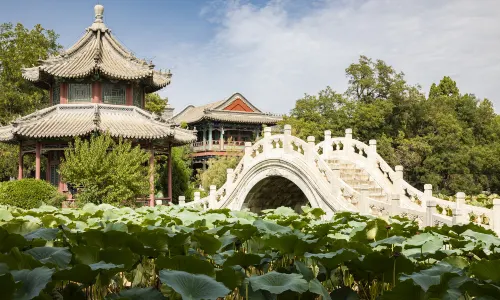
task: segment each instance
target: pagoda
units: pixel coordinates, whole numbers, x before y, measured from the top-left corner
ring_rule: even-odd
[[[168,155],[168,168],[169,186],[172,181],[172,169],[171,150],[172,146],[188,144],[197,139],[193,133],[144,110],[145,94],[157,91],[170,84],[172,73],[154,70],[154,64],[137,58],[117,40],[103,22],[104,6],[95,5],[95,20],[76,44],[56,56],[40,61],[38,66],[22,69],[23,77],[38,87],[49,91],[49,107],[20,118],[6,126],[0,127],[0,142],[19,144],[19,161],[18,180],[23,178],[23,157],[28,154],[35,154],[35,178],[41,179],[41,156],[47,157],[46,180],[57,186],[61,192],[67,192],[67,185],[59,178],[58,169],[65,150],[75,137],[87,138],[94,133],[108,133],[114,138],[124,138],[150,152],[149,166],[154,171],[154,155],[159,154]],[[154,206],[154,176],[153,171],[150,178],[150,187],[149,204]],[[167,200],[172,201],[172,190],[170,185]]]
[[[172,121],[178,124],[186,124],[189,128],[196,129],[197,133],[197,140],[192,143],[192,151],[193,165],[195,169],[206,169],[208,159],[230,154],[242,156],[245,142],[254,142],[258,139],[263,126],[273,126],[283,119],[280,115],[263,112],[253,104],[240,93],[235,93],[225,99],[200,106],[189,105],[179,113],[171,118]]]

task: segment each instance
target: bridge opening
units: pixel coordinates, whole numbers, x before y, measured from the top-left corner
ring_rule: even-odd
[[[307,205],[309,202],[307,198],[300,188],[293,182],[281,176],[269,176],[255,184],[248,194],[243,204],[243,208],[249,208],[251,212],[259,213],[261,210],[277,208],[281,206],[289,207],[293,209],[298,213],[301,213],[301,206]]]

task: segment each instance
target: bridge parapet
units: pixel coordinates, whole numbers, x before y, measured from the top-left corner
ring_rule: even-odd
[[[381,216],[388,215],[401,215],[414,219],[422,226],[463,224],[470,221],[500,233],[500,199],[495,199],[493,209],[484,208],[465,204],[465,195],[457,192],[456,203],[433,197],[431,185],[424,185],[424,192],[417,189],[403,179],[403,166],[397,166],[393,169],[377,152],[377,141],[371,139],[368,144],[352,138],[352,129],[346,129],[344,137],[331,137],[331,131],[325,131],[324,140],[316,145],[314,137],[308,137],[306,141],[292,135],[290,126],[285,124],[283,134],[272,134],[270,128],[264,128],[264,137],[253,145],[249,142],[245,143],[244,156],[236,168],[227,170],[227,179],[224,185],[217,189],[211,186],[209,196],[201,199],[198,193],[195,197],[195,201],[185,204],[186,206],[199,205],[206,208],[230,207],[237,210],[243,199],[235,199],[237,192],[248,188],[244,179],[251,172],[255,173],[256,166],[270,160],[294,165],[307,173],[315,184],[315,192],[324,203],[320,207],[327,210],[352,210],[368,214]],[[346,161],[357,166],[367,173],[390,198],[384,201],[371,198],[367,187],[361,187],[360,192],[340,178],[338,164],[328,165],[331,160]],[[231,203],[239,204],[231,207]]]

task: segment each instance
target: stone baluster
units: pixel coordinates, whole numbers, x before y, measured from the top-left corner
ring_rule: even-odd
[[[436,202],[433,200],[431,200],[427,202],[425,220],[425,226],[433,226],[434,224],[434,216],[436,208]]]
[[[307,139],[307,143],[308,145],[306,153],[306,159],[307,161],[312,163],[314,159],[315,145],[315,137],[313,136],[308,136]]]
[[[179,196],[178,199],[178,205],[180,206],[184,206],[185,204],[185,196]]]
[[[493,212],[492,217],[490,221],[491,222],[493,223],[492,228],[497,234],[498,235],[500,235],[500,199],[493,199]]]
[[[402,195],[404,195],[403,186],[402,187],[403,181],[403,170],[404,170],[403,166],[399,165],[395,166],[395,178],[392,178],[393,184],[393,189],[394,193]]]
[[[200,200],[200,192],[194,192],[194,200],[195,202]]]
[[[452,209],[452,225],[458,225],[462,224],[463,220],[462,212],[461,210],[457,208],[457,203],[455,203],[455,208]]]
[[[456,210],[457,210],[459,214],[459,218],[458,220],[459,224],[465,224],[469,223],[470,220],[469,219],[468,214],[465,209],[465,193],[461,192],[458,192],[456,195]]]
[[[345,138],[343,142],[343,150],[348,157],[351,158],[352,158],[353,153],[354,153],[352,145],[352,129],[349,128],[345,130]]]
[[[370,140],[369,141],[369,149],[367,154],[367,158],[370,163],[372,166],[376,166],[377,162],[376,158],[377,150],[377,141],[374,139]]]
[[[425,207],[427,202],[431,200],[433,198],[433,194],[432,185],[430,184],[425,184],[424,187],[424,196],[422,200],[422,206],[424,206]]]
[[[271,142],[271,127],[265,127],[264,129],[263,146],[263,152],[268,154],[272,147]]]
[[[226,188],[228,191],[230,187],[232,187],[234,179],[234,169],[232,169],[228,168],[226,172],[227,172],[226,187]]]
[[[332,147],[331,142],[332,144],[331,131],[329,130],[325,130],[324,133],[323,152],[323,157],[327,158],[328,160],[331,155],[332,151]]]
[[[250,142],[245,142],[244,157],[244,162],[243,160],[244,168],[245,169],[247,169],[249,166],[251,162],[252,158],[252,143]]]
[[[398,194],[392,194],[391,197],[391,206],[390,208],[391,216],[395,216],[400,214],[400,195]]]
[[[284,126],[284,132],[283,149],[284,153],[288,153],[292,152],[292,147],[291,143],[292,137],[291,132],[292,128],[291,125],[287,124],[285,125]]]
[[[361,184],[360,195],[359,199],[360,198],[358,206],[360,213],[365,214],[369,214],[370,212],[369,193],[369,185],[365,184],[363,184],[362,186]]]
[[[216,194],[216,186],[214,185],[210,185],[209,196],[209,203],[208,205],[210,209],[214,209],[215,208],[217,203]]]

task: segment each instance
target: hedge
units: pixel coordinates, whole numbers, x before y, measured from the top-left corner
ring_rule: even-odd
[[[19,207],[25,209],[37,208],[44,204],[55,205],[60,200],[61,195],[54,186],[44,180],[28,179],[23,179],[21,180],[9,181],[0,183],[0,205],[7,205]]]

